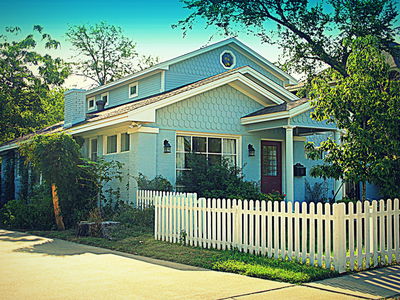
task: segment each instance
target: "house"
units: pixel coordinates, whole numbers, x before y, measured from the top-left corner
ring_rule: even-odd
[[[65,93],[65,121],[42,130],[38,133],[64,131],[84,139],[83,154],[93,160],[98,156],[123,162],[125,174],[136,175],[140,172],[150,178],[162,175],[174,184],[181,173],[186,171],[185,158],[191,151],[203,153],[211,162],[226,158],[242,168],[246,180],[259,182],[263,193],[278,191],[286,194],[287,201],[303,201],[306,197],[306,180],[312,183],[321,180],[309,177],[309,170],[317,162],[306,159],[303,145],[307,141],[319,142],[329,137],[340,140],[340,132],[334,125],[316,121],[310,118],[311,107],[307,99],[300,99],[284,87],[298,83],[295,79],[235,38],[231,38],[172,59],[105,85],[89,90],[72,89]],[[15,152],[19,142],[26,140],[28,136],[0,145],[0,153],[3,157],[2,172],[13,173],[13,180],[2,178],[2,202],[11,197],[17,198],[22,187],[18,170],[18,156]],[[123,199],[133,199],[135,195],[135,181],[129,176],[125,176],[125,182],[120,184]],[[336,199],[341,199],[343,192],[340,181],[327,180],[328,198],[338,191]],[[376,192],[374,188],[368,188],[369,197],[374,197]],[[10,181],[14,189],[10,192]],[[123,189],[128,183],[130,188]]]

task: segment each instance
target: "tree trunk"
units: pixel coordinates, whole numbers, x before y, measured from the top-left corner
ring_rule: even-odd
[[[52,187],[52,197],[54,210],[55,218],[58,230],[65,230],[65,226],[63,222],[63,219],[61,215],[61,212],[59,204],[59,200],[57,192],[57,188],[55,184],[52,184],[51,189]]]
[[[362,184],[362,201],[366,201],[366,181],[363,181]]]

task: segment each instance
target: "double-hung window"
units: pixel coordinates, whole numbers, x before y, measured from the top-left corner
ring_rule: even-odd
[[[104,104],[106,107],[109,103],[109,93],[107,92],[102,94],[101,93],[101,98],[104,102],[106,104]]]
[[[117,153],[117,135],[106,136],[106,153],[109,154],[113,153]]]
[[[94,139],[89,139],[89,156],[90,160],[95,161],[97,160],[98,152],[98,142],[97,138],[92,138]]]

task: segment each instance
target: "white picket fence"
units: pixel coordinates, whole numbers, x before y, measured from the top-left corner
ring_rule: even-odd
[[[196,194],[157,194],[153,200],[155,208],[155,239],[205,248],[226,249],[237,249],[241,251],[278,258],[285,258],[311,264],[334,269],[341,273],[347,270],[356,270],[367,269],[374,266],[390,264],[395,261],[400,262],[399,199],[383,201],[361,202],[345,204],[295,203],[238,200],[197,198]]]
[[[197,194],[189,193],[170,192],[166,192],[147,190],[137,190],[136,193],[136,198],[134,204],[135,207],[141,209],[148,208],[154,206],[154,202],[156,198],[157,197],[166,196],[171,197],[176,196],[185,197],[189,196],[190,197]]]

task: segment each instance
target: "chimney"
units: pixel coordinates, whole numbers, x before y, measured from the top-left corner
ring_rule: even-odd
[[[68,128],[73,126],[73,125],[83,121],[86,119],[86,90],[80,89],[72,89],[64,92],[64,128]]]

